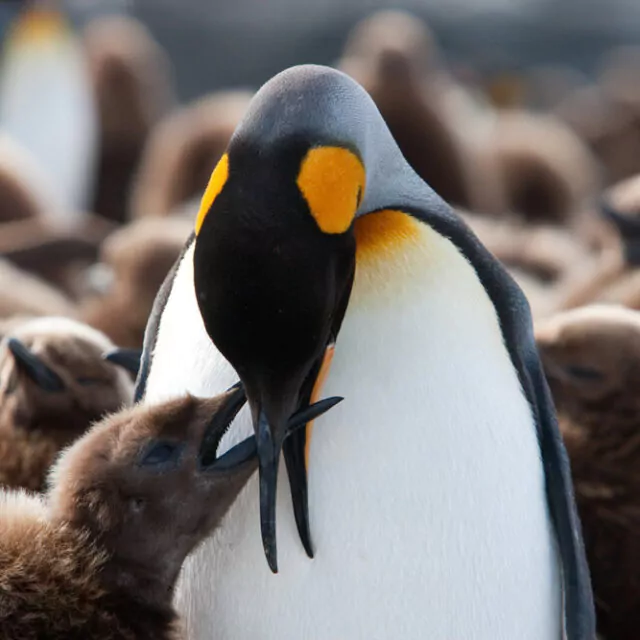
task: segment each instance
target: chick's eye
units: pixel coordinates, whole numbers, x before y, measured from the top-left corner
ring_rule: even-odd
[[[98,385],[102,383],[101,379],[89,377],[80,377],[76,379],[77,383],[81,385],[82,386],[87,386]]]
[[[130,510],[136,513],[141,512],[144,507],[145,502],[144,499],[137,497],[133,497],[129,499]]]
[[[604,377],[602,373],[595,369],[588,367],[576,365],[570,365],[565,368],[567,373],[574,378],[581,381],[596,381],[600,380]]]
[[[152,442],[142,453],[139,463],[142,466],[164,466],[176,463],[182,449],[178,444],[164,441],[159,442]]]

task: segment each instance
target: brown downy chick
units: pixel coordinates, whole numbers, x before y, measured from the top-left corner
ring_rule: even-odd
[[[237,387],[211,400],[187,396],[150,407],[141,404],[105,419],[66,451],[51,475],[51,485],[46,501],[17,494],[0,494],[0,637],[24,640],[176,640],[186,638],[172,604],[175,584],[185,558],[213,531],[257,467],[257,449],[253,435],[222,454],[219,450],[220,441],[245,401],[243,389]],[[291,431],[324,412],[337,402],[329,398],[295,415],[288,424]]]
[[[640,508],[640,404],[637,391],[640,380],[640,313],[619,307],[603,305],[594,305],[562,313],[536,326],[536,337],[545,371],[557,406],[561,428],[571,461],[577,503],[582,522],[586,547],[594,589],[599,631],[605,639],[636,640],[640,626]]]
[[[547,317],[559,309],[564,299],[564,292],[569,283],[573,281],[575,273],[591,263],[592,259],[587,247],[565,229],[549,225],[529,225],[513,219],[502,220],[465,212],[459,212],[483,243],[503,264],[520,285],[530,302],[534,319]]]
[[[101,295],[88,297],[80,308],[80,316],[84,321],[105,333],[119,346],[135,348],[142,346],[145,328],[157,293],[163,281],[180,254],[189,235],[193,229],[193,222],[182,218],[171,217],[164,219],[145,219],[136,221],[114,232],[102,245],[101,261],[88,272],[93,281],[103,279],[104,283],[97,282],[94,287],[102,290]]]
[[[640,172],[640,129],[634,110],[627,104],[618,101],[600,84],[579,89],[567,96],[552,112],[571,127],[589,147],[602,165],[605,185],[610,185]]]
[[[157,217],[168,216],[179,206],[204,192],[213,168],[225,151],[230,138],[245,112],[252,95],[246,91],[224,91],[206,96],[168,116],[157,125],[151,135],[144,150],[139,171],[133,189],[131,205],[132,217]]]
[[[83,270],[96,261],[100,244],[111,231],[115,228],[115,224],[99,216],[85,213],[77,225],[65,230],[57,229],[52,225],[39,219],[19,220],[2,224],[0,230],[0,256],[22,269],[39,277],[65,292],[73,298],[77,297],[76,282]]]
[[[360,83],[372,97],[406,159],[416,172],[442,197],[453,205],[490,213],[501,213],[504,207],[501,186],[491,158],[487,157],[478,163],[470,142],[475,139],[475,112],[460,105],[471,101],[460,100],[463,91],[439,65],[437,48],[433,35],[425,23],[410,14],[398,11],[380,11],[358,23],[348,38],[339,68]]]
[[[563,308],[570,308],[594,302],[620,303],[635,308],[640,302],[640,290],[637,286],[640,263],[640,176],[635,176],[617,184],[605,192],[596,206],[597,213],[588,215],[592,216],[592,232],[598,231],[600,237],[598,258],[591,267],[580,274],[566,298]]]
[[[493,149],[503,176],[510,210],[530,224],[574,224],[575,214],[583,208],[585,202],[600,190],[600,181],[598,168],[589,150],[575,134],[561,122],[550,116],[542,116],[514,110],[501,112],[495,121]]]
[[[118,16],[104,16],[92,20],[84,29],[84,44],[88,57],[99,112],[101,143],[95,199],[93,210],[107,218],[122,222],[126,217],[130,190],[146,139],[153,126],[173,106],[173,96],[170,64],[163,51],[145,26],[132,17]]]
[[[60,291],[37,277],[19,269],[5,260],[0,259],[0,319],[9,318],[16,315],[32,316],[53,315],[70,316],[74,314],[75,307],[71,300]]]
[[[38,166],[29,154],[7,136],[0,134],[0,224],[12,221],[43,218],[48,217],[49,212],[47,208],[50,195],[46,179],[42,176]]]
[[[133,385],[128,374],[119,367],[103,359],[103,354],[115,346],[100,332],[73,320],[62,318],[44,317],[30,320],[11,329],[0,344],[0,484],[41,491],[49,468],[57,452],[83,433],[91,423],[131,402]]]

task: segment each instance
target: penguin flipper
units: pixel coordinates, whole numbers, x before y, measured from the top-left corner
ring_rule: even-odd
[[[595,617],[591,581],[584,546],[580,521],[575,502],[569,459],[558,426],[552,398],[537,353],[533,352],[525,361],[537,412],[539,444],[545,474],[547,498],[551,517],[554,525],[561,557],[564,587],[565,628],[568,640],[592,640],[595,636]]]

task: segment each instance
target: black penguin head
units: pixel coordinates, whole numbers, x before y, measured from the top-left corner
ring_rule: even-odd
[[[335,341],[347,306],[355,270],[355,241],[350,227],[364,188],[362,163],[352,151],[330,145],[313,146],[310,140],[293,139],[265,150],[245,141],[235,142],[214,173],[224,171],[227,179],[198,227],[194,258],[194,275],[197,298],[206,329],[215,344],[238,372],[248,396],[259,445],[263,530],[269,563],[275,569],[275,528],[268,525],[275,519],[275,487],[278,464],[289,417],[302,406],[308,404],[327,348]],[[332,177],[345,180],[340,198],[334,197],[336,207],[325,211],[322,169],[327,157],[344,163],[343,172]],[[315,197],[321,199],[314,213]]]
[[[425,185],[408,166],[371,99],[359,85],[340,72],[322,67],[302,66],[281,73],[259,90],[211,177],[197,218],[194,257],[194,281],[198,303],[209,337],[236,370],[246,390],[256,434],[259,460],[262,535],[269,566],[276,571],[275,520],[276,478],[281,449],[284,453],[290,480],[296,521],[307,553],[312,554],[307,512],[305,442],[304,429],[285,442],[287,419],[312,401],[347,309],[355,270],[356,244],[353,226],[357,217],[373,211],[423,201]]]

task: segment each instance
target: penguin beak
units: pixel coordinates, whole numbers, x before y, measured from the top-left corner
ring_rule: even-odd
[[[287,438],[292,440],[302,433],[308,423],[342,401],[342,397],[332,397],[315,403],[297,411],[289,418],[283,418],[281,413],[269,414],[263,409],[259,409],[254,424],[259,474],[260,510],[261,533],[265,555],[269,566],[273,573],[278,573],[276,533],[276,508],[277,484],[280,456]],[[290,464],[287,464],[294,498],[301,493],[296,490],[296,483],[299,478],[292,476]],[[303,474],[305,517],[306,522],[306,472],[304,464],[301,468]],[[299,511],[294,503],[297,520]]]
[[[263,546],[268,563],[273,572],[277,574],[277,557],[275,513],[277,486],[278,464],[283,441],[287,438],[296,434],[311,421],[323,414],[343,400],[341,397],[332,397],[316,402],[292,415],[287,422],[281,438],[275,440],[272,435],[272,429],[264,411],[259,412],[257,431],[257,437],[251,436],[234,446],[221,456],[217,458],[217,449],[221,436],[245,403],[246,397],[242,386],[238,384],[230,390],[228,398],[207,427],[200,448],[199,459],[202,470],[208,472],[229,472],[258,458],[260,490],[260,511]]]
[[[60,376],[49,367],[27,347],[19,340],[15,338],[9,338],[7,344],[9,349],[13,355],[19,368],[21,368],[36,385],[45,391],[50,392],[60,392],[65,389],[65,385]]]
[[[633,217],[624,215],[612,207],[604,198],[600,203],[600,212],[604,218],[614,225],[619,234],[623,247],[626,263],[631,266],[640,266],[640,220]]]
[[[142,354],[142,350],[138,349],[116,348],[102,355],[104,359],[126,370],[135,377],[138,375]]]
[[[268,564],[273,573],[277,573],[276,512],[277,481],[280,455],[284,439],[273,435],[282,432],[280,427],[281,419],[276,422],[269,421],[264,411],[260,410],[257,423],[255,427],[259,466],[260,518],[263,547]]]

